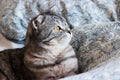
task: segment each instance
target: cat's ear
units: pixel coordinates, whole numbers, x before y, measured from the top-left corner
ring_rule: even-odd
[[[33,23],[33,28],[37,30],[40,25],[41,25],[43,20],[43,17],[44,16],[41,15],[37,16],[37,17],[34,21],[33,19],[32,25]]]

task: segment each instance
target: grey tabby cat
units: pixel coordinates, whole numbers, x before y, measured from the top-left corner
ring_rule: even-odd
[[[56,80],[63,77],[70,75],[76,74],[76,71],[78,71],[78,62],[74,51],[70,44],[71,38],[72,38],[72,34],[68,25],[64,18],[55,14],[48,12],[44,12],[46,13],[41,14],[36,17],[32,19],[28,27],[28,30],[26,38],[26,43],[24,48],[18,49],[11,49],[0,52],[0,80]]]
[[[68,25],[65,19],[62,17],[58,15],[48,12],[47,12],[40,15],[39,15],[32,20],[28,28],[26,43],[27,48],[25,52],[24,59],[24,63],[27,68],[34,74],[34,80],[54,80],[54,79],[63,77],[73,74],[75,74],[77,70],[78,72],[78,62],[74,51],[70,44],[71,38],[72,38],[72,34]]]

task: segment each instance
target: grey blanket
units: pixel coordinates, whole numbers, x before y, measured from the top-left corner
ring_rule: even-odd
[[[34,17],[40,13],[47,10],[52,11],[61,15],[65,17],[68,22],[72,27],[77,28],[78,26],[82,26],[88,24],[94,23],[109,22],[118,21],[119,19],[118,15],[119,16],[120,15],[119,10],[120,12],[119,0],[0,0],[0,32],[7,38],[15,42],[21,43],[20,42],[24,41],[26,35],[27,25],[28,27],[28,22]]]

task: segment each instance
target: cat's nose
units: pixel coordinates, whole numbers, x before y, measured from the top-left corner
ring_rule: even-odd
[[[69,30],[66,31],[70,34],[71,34],[71,31]]]

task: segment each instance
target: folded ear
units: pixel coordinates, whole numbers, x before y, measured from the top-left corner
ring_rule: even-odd
[[[39,28],[43,20],[43,16],[42,15],[38,15],[38,16],[32,19],[29,24],[28,27],[26,35],[26,39],[25,43],[26,47],[29,43],[30,41],[30,39],[32,36],[34,28],[36,31],[38,28],[38,26]]]
[[[35,20],[32,21],[33,29],[38,29],[38,27],[42,24],[43,18],[43,17],[44,16],[40,15],[38,16],[37,16]]]
[[[32,24],[33,24],[33,28],[37,30],[38,28],[37,24],[39,24],[37,22],[33,21]]]
[[[40,23],[42,23],[43,19],[43,17],[44,16],[40,15],[35,19]]]

